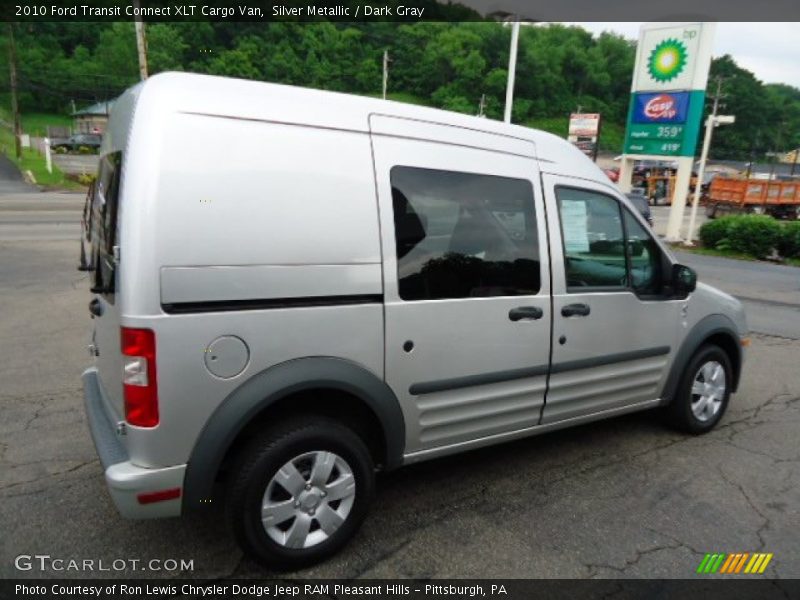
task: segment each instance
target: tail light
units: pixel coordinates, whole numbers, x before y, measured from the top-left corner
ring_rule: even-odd
[[[156,352],[155,335],[153,331],[148,329],[137,329],[122,327],[121,332],[121,342],[123,358],[123,384],[126,421],[132,425],[142,427],[154,427],[158,425],[159,421],[156,366]]]
[[[173,488],[154,492],[138,493],[137,498],[139,504],[148,504],[160,502],[173,499],[180,498],[181,494],[181,488]]]

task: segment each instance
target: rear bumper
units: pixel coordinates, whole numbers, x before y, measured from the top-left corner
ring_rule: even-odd
[[[186,465],[180,465],[156,469],[137,466],[130,462],[127,450],[118,437],[115,426],[110,420],[104,403],[102,390],[96,368],[89,368],[83,373],[84,401],[88,423],[97,453],[104,470],[107,487],[119,512],[123,517],[136,519],[178,516],[181,512],[181,497],[142,505],[137,498],[138,494],[155,492],[177,488],[182,490]]]

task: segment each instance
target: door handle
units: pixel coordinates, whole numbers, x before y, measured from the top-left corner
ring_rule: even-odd
[[[576,303],[563,306],[561,310],[561,314],[565,317],[576,316],[588,316],[590,313],[590,309],[589,305],[581,303]]]
[[[510,320],[515,322],[521,320],[537,320],[543,317],[543,311],[541,308],[533,306],[524,306],[511,309],[508,314]]]
[[[99,299],[96,298],[89,302],[89,310],[92,315],[99,317],[101,317],[104,311],[103,306]]]

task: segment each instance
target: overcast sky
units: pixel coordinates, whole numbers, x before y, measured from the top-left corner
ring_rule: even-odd
[[[738,65],[754,73],[757,78],[766,83],[785,83],[800,88],[800,23],[717,23],[713,55],[717,57],[729,53]],[[594,22],[592,23],[573,23],[583,27],[594,33],[609,30],[632,39],[638,39],[640,23],[630,22]]]

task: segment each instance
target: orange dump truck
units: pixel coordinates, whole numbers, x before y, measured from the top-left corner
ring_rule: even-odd
[[[727,178],[718,176],[714,178],[710,186],[706,200],[706,213],[709,218],[730,214],[747,213],[766,214],[783,219],[800,219],[800,179],[785,181],[773,181],[757,179],[745,179]]]

